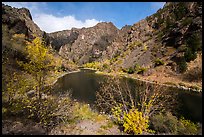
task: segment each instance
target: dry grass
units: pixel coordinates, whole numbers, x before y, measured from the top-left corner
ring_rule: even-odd
[[[166,66],[160,66],[155,68],[153,73],[151,75],[147,76],[144,76],[136,75],[142,79],[145,79],[150,81],[154,81],[158,83],[174,83],[174,85],[179,85],[180,82],[181,84],[182,82],[183,86],[188,87],[197,86],[201,88],[202,86],[202,53],[199,53],[197,58],[195,60],[188,63],[188,70],[183,74],[177,74],[176,72],[172,71],[170,67]]]

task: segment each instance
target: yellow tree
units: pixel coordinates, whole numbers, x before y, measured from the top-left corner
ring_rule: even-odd
[[[41,123],[43,127],[47,128],[67,119],[69,115],[69,110],[70,106],[69,96],[63,95],[63,97],[58,97],[50,95],[49,97],[43,99],[42,93],[48,94],[48,85],[46,85],[45,80],[47,81],[47,78],[51,78],[49,74],[53,74],[54,71],[56,71],[56,67],[61,67],[61,58],[54,56],[53,51],[44,45],[46,44],[41,38],[37,37],[31,42],[25,41],[25,45],[21,45],[20,40],[23,40],[24,36],[18,34],[13,36],[17,42],[15,42],[16,47],[23,47],[15,49],[22,49],[25,54],[24,58],[16,58],[18,65],[24,70],[22,71],[19,70],[15,73],[11,73],[12,77],[6,78],[8,79],[5,83],[5,91],[3,94],[3,103],[4,103],[2,111],[5,117],[9,114],[15,115],[16,114],[20,114],[24,115],[24,118],[31,118],[37,122]],[[31,90],[32,86],[36,91],[34,97],[28,96],[27,95],[28,90]],[[30,75],[23,73],[25,72],[29,73]]]
[[[49,54],[49,49],[46,47],[44,42],[38,37],[37,37],[30,43],[31,42],[27,42],[26,50],[27,54],[27,59],[29,60],[25,63],[21,61],[18,62],[19,65],[23,67],[23,69],[32,75],[33,75],[36,80],[37,84],[35,87],[38,94],[38,99],[41,100],[42,96],[42,90],[45,85],[45,78],[50,69],[54,69],[55,65],[54,57],[50,52]]]

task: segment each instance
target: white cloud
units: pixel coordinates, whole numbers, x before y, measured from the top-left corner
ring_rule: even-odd
[[[163,8],[163,7],[166,2],[151,2],[151,7],[154,9],[158,10],[159,8]]]
[[[85,27],[85,28],[93,26],[102,21],[99,21],[95,19],[86,19],[85,21],[77,20],[74,15],[69,15],[62,17],[58,17],[54,15],[45,13],[46,9],[48,9],[47,4],[43,2],[3,2],[4,4],[9,5],[13,7],[20,8],[24,7],[29,9],[31,13],[33,20],[40,28],[42,30],[48,33],[58,31],[70,29],[74,27],[75,28],[80,28]],[[56,15],[58,14],[60,13],[56,13]]]
[[[41,28],[45,31],[49,33],[52,32],[63,30],[71,29],[73,27],[78,28],[87,27],[91,27],[95,25],[102,21],[100,21],[93,19],[88,19],[83,22],[84,21],[78,20],[73,16],[71,14],[70,16],[58,17],[55,16],[50,14],[39,14],[34,20],[40,27]]]

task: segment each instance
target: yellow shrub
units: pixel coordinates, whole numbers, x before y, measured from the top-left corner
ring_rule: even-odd
[[[147,46],[145,44],[143,47],[143,51],[147,51]]]
[[[139,41],[136,41],[132,42],[132,43],[128,45],[128,49],[132,50],[133,49],[138,46],[139,47],[141,47],[143,44]]]
[[[179,134],[184,135],[196,135],[198,132],[198,125],[189,120],[184,119],[184,117],[181,117],[179,120],[178,130]]]
[[[125,113],[124,118],[124,123],[123,125],[125,129],[123,130],[126,132],[131,133],[133,132],[135,134],[142,134],[143,131],[147,131],[148,126],[149,128],[148,121],[148,117],[143,117],[142,112],[140,112],[136,109],[132,109],[127,113]]]
[[[124,114],[122,110],[122,104],[120,103],[119,105],[112,108],[111,111],[113,115],[113,119],[114,118],[116,123],[121,124],[123,124],[124,120],[123,122],[123,116]]]
[[[99,62],[90,62],[92,63],[87,63],[82,66],[84,67],[91,68],[99,70],[101,67],[101,63]]]
[[[15,34],[11,37],[16,38],[21,38],[25,39],[25,34]]]

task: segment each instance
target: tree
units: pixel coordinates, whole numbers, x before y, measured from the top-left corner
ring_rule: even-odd
[[[43,41],[38,37],[37,37],[30,43],[31,42],[27,42],[26,50],[27,54],[27,58],[29,61],[24,63],[23,61],[18,61],[18,64],[26,71],[34,77],[37,83],[37,84],[35,87],[38,94],[38,99],[41,100],[42,96],[42,92],[41,92],[45,85],[45,78],[47,74],[49,71],[50,70],[54,69],[55,65],[54,58],[52,54],[50,54],[48,48],[46,48]]]
[[[187,48],[184,54],[184,59],[185,57],[186,62],[190,62],[192,60],[196,59],[197,55],[198,54],[190,49],[192,48]]]
[[[183,73],[187,70],[187,65],[186,61],[184,57],[182,57],[179,62],[177,62],[179,69],[180,72]]]
[[[188,8],[187,10],[186,6],[184,2],[179,2],[178,5],[174,10],[174,14],[176,18],[176,20],[180,20],[181,19],[188,13]]]
[[[184,52],[184,57],[186,62],[189,62],[196,59],[197,57],[197,51],[201,50],[202,48],[201,40],[200,39],[198,35],[198,34],[195,33],[191,35],[191,37],[190,35],[186,41],[187,48],[186,49],[185,54]],[[185,66],[187,65],[183,63],[183,66]]]
[[[189,48],[193,51],[191,52],[197,52],[197,51],[202,49],[201,39],[200,39],[198,34],[197,33],[193,33],[191,36],[190,35],[186,41],[186,44],[188,47]]]
[[[168,16],[166,20],[166,29],[167,29],[171,28],[173,24],[172,21],[169,16]]]
[[[70,107],[69,94],[68,96],[64,95],[63,97],[57,96],[55,96],[51,94],[52,88],[52,86],[46,86],[45,80],[50,71],[55,71],[57,66],[61,63],[59,59],[56,58],[51,54],[49,49],[45,46],[45,42],[38,37],[37,37],[31,42],[27,42],[25,49],[27,55],[26,56],[27,60],[23,62],[24,61],[17,61],[17,63],[21,66],[23,70],[30,74],[31,76],[34,80],[32,83],[33,88],[35,89],[35,93],[33,97],[29,97],[27,91],[21,93],[19,97],[20,97],[20,101],[19,104],[23,107],[20,107],[21,111],[25,111],[25,114],[27,114],[28,118],[32,118],[41,123],[46,127],[53,125],[60,122],[62,120],[67,118],[67,115],[69,115],[68,111]],[[22,91],[21,89],[17,87],[16,91]],[[23,78],[19,78],[19,80],[17,81],[19,81]]]

